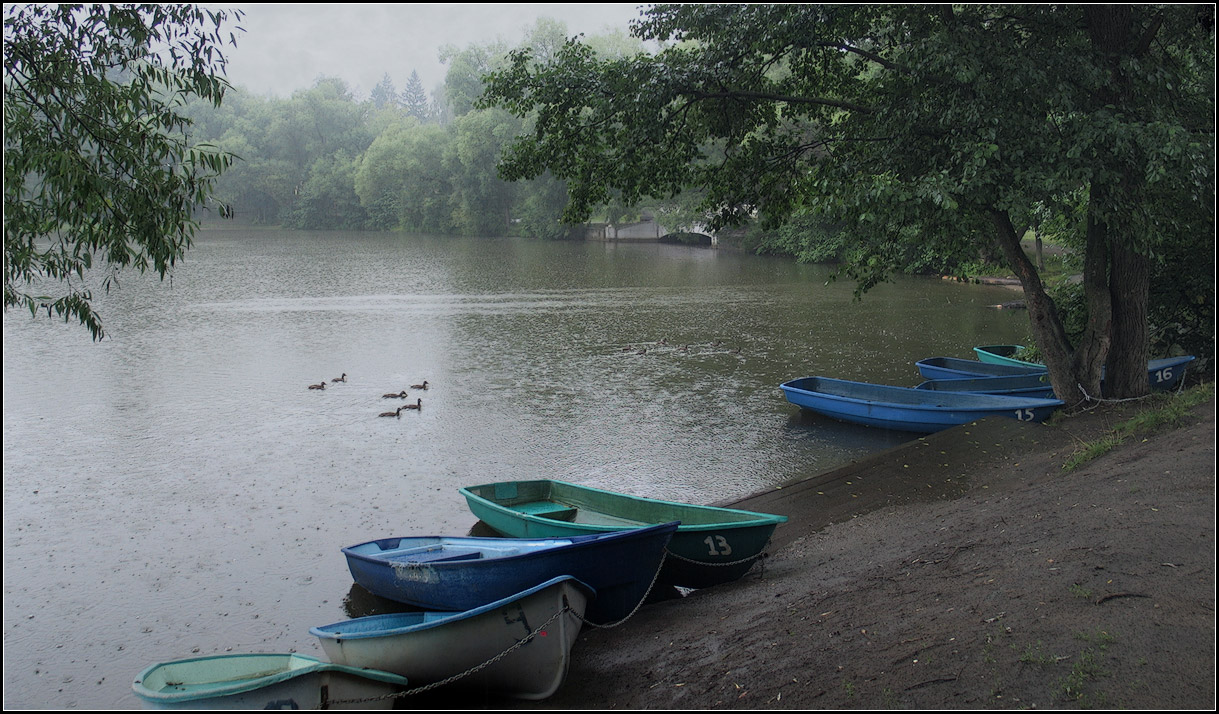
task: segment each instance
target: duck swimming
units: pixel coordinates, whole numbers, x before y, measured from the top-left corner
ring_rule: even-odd
[[[429,383],[427,380],[424,380],[422,384],[411,385],[410,389],[423,390],[427,390]]]
[[[334,383],[342,382],[346,382],[346,373],[343,373],[341,377],[332,379],[331,382]]]
[[[396,417],[400,418],[400,413],[403,407],[399,407],[394,411],[379,413],[378,417]]]
[[[325,389],[326,385],[324,379],[321,383],[307,386],[309,390],[320,390]]]
[[[405,389],[399,393],[391,393],[383,394],[383,398],[407,398],[407,393]]]
[[[404,405],[402,408],[413,410],[421,410],[421,399],[417,398],[417,402],[413,405],[409,404]]]

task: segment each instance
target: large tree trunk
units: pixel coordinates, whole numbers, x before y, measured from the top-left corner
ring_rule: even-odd
[[[1101,398],[1101,368],[1110,350],[1112,338],[1112,297],[1109,287],[1109,227],[1099,219],[1093,207],[1097,204],[1098,190],[1094,184],[1089,191],[1089,209],[1085,232],[1086,240],[1083,279],[1087,316],[1086,326],[1077,346],[1075,357],[1075,369],[1087,377],[1075,384],[1079,398],[1092,400]]]
[[[1150,271],[1149,260],[1146,254],[1115,242],[1112,251],[1112,267],[1110,281],[1113,309],[1113,345],[1106,363],[1105,396],[1112,398],[1132,398],[1146,395],[1150,392],[1147,370],[1149,358],[1148,333],[1148,311]]]
[[[1042,354],[1056,395],[1070,406],[1078,405],[1087,398],[1099,396],[1101,367],[1108,344],[1109,328],[1109,300],[1105,272],[1104,226],[1090,227],[1084,280],[1091,318],[1084,336],[1077,348],[1072,347],[1053,301],[1047,293],[1038,272],[1020,245],[1020,239],[1007,212],[992,208],[988,213],[996,228],[998,243],[1007,261],[1022,283],[1034,338]],[[1094,242],[1099,244],[1099,249],[1094,249]]]
[[[1147,364],[1148,360],[1148,310],[1150,275],[1150,262],[1145,242],[1138,234],[1137,222],[1125,219],[1107,227],[1111,264],[1109,290],[1112,306],[1112,347],[1108,355],[1105,373],[1105,396],[1113,398],[1139,397],[1148,394]],[[1093,5],[1085,6],[1084,17],[1094,50],[1108,67],[1109,80],[1096,95],[1097,106],[1116,107],[1119,112],[1136,103],[1131,96],[1133,89],[1124,69],[1125,63],[1145,55],[1162,26],[1164,16],[1158,12],[1151,15],[1142,27],[1131,5]],[[1138,207],[1138,202],[1147,200],[1140,171],[1128,164],[1109,174],[1111,184],[1098,187],[1094,182],[1090,202],[1100,196],[1106,200],[1096,208],[1112,213],[1115,206]]]

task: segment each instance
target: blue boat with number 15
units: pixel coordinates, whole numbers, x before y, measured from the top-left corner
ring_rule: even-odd
[[[894,430],[927,433],[935,432],[991,416],[1003,416],[1027,422],[1042,422],[1064,403],[1060,400],[933,390],[881,385],[820,377],[806,377],[784,383],[781,387],[789,402],[802,408],[844,421]]]

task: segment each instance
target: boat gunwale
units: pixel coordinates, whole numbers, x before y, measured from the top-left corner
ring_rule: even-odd
[[[396,540],[427,539],[436,538],[446,542],[437,546],[442,548],[446,545],[460,546],[469,541],[468,547],[478,548],[475,543],[483,542],[494,545],[496,541],[508,543],[533,544],[555,543],[552,547],[542,547],[485,558],[457,561],[418,562],[390,560],[388,555],[359,553],[353,549],[395,539],[390,538],[371,541],[343,548],[342,554],[379,566],[433,568],[462,568],[477,567],[482,564],[488,567],[507,560],[512,561],[554,556],[554,551],[601,545],[613,545],[619,541],[646,540],[677,531],[679,520],[630,529],[614,528],[608,533],[594,533],[583,535],[537,538],[417,536],[404,536]],[[507,544],[505,551],[512,546]]]
[[[1048,374],[1048,369],[1044,364],[1032,363],[1018,364],[985,362],[952,357],[940,357],[923,358],[914,364],[921,374],[924,367],[940,372],[950,372],[960,374],[962,379],[969,378],[1011,377]],[[1197,359],[1195,355],[1179,355],[1179,356],[1150,359],[1147,366],[1148,373],[1189,364]],[[926,380],[933,381],[958,377],[925,377]],[[1015,371],[998,373],[991,372],[995,368]]]
[[[310,633],[319,638],[337,641],[381,638],[414,633],[473,618],[539,593],[547,589],[567,583],[584,591],[589,601],[596,596],[595,589],[575,577],[562,574],[531,588],[490,603],[468,610],[451,612],[432,610],[417,612],[403,612],[372,615],[310,628]],[[391,621],[407,616],[419,616],[428,614],[441,614],[438,618],[400,627],[374,629],[355,632],[338,632],[331,629],[357,622],[368,626],[380,621]]]

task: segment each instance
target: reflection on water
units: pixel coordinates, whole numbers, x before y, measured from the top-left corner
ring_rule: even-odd
[[[1006,289],[907,279],[885,285],[857,303],[848,284],[829,284],[825,268],[691,247],[235,231],[203,235],[169,283],[129,275],[116,292],[96,295],[110,339],[95,345],[82,328],[12,312],[4,315],[5,704],[14,707],[136,707],[129,680],[148,663],[203,653],[294,650],[320,656],[308,627],[343,620],[355,596],[340,547],[391,535],[466,534],[475,523],[456,489],[479,482],[550,477],[662,499],[710,503],[738,497],[827,469],[911,437],[804,417],[782,398],[780,382],[814,374],[912,386],[919,381],[913,362],[935,355],[969,357],[974,345],[1021,341],[1026,316],[986,307],[1012,298]],[[376,415],[398,404],[380,396],[426,380],[421,409],[387,420]]]

